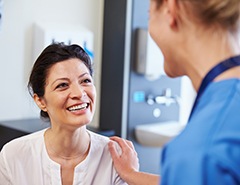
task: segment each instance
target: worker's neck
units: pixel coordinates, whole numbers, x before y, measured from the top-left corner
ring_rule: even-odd
[[[226,59],[239,54],[239,51],[238,44],[235,39],[234,41],[234,36],[229,34],[220,34],[214,33],[210,34],[210,32],[208,36],[207,34],[197,35],[200,37],[191,36],[191,43],[195,43],[188,46],[190,47],[186,47],[188,51],[186,56],[185,56],[188,61],[188,67],[186,70],[188,76],[189,76],[193,83],[193,85],[196,91],[198,91],[200,85],[203,79],[208,72],[215,66],[220,62]],[[219,78],[219,80],[223,79],[228,77],[231,73],[227,72],[228,75],[224,75]]]

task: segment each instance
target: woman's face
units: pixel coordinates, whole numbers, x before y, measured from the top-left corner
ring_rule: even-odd
[[[69,59],[65,61],[59,62],[53,65],[50,69],[46,80],[45,93],[44,98],[39,98],[35,95],[34,99],[40,108],[48,113],[52,126],[82,126],[88,124],[92,119],[95,111],[96,91],[93,81],[88,69],[83,62],[78,59],[74,58],[75,59]]]
[[[176,53],[176,38],[173,31],[172,30],[170,24],[171,16],[168,12],[167,6],[163,1],[163,4],[158,7],[156,1],[157,0],[150,0],[149,13],[149,32],[151,36],[161,50],[163,54],[164,58],[164,69],[167,75],[172,77],[177,76],[175,59],[174,57]]]

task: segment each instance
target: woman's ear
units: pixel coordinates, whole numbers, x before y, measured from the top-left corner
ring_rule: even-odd
[[[38,107],[43,111],[47,112],[46,104],[43,98],[40,98],[36,93],[35,95],[34,93],[33,98]]]
[[[177,0],[165,0],[165,3],[167,4],[165,4],[167,8],[168,20],[170,27],[174,28],[175,30],[178,26],[178,22],[177,18],[178,4]]]

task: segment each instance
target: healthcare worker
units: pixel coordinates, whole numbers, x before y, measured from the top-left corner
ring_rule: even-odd
[[[197,93],[196,99],[186,127],[181,134],[167,144],[163,149],[161,163],[161,173],[159,177],[154,175],[136,171],[138,163],[137,155],[131,142],[116,137],[112,139],[118,141],[123,151],[122,155],[117,154],[112,143],[108,144],[114,161],[114,164],[120,175],[129,185],[153,184],[172,185],[240,185],[240,70],[239,41],[238,36],[239,30],[240,0],[151,0],[149,14],[149,30],[150,34],[161,50],[164,56],[164,70],[169,77],[177,77],[186,75],[190,78]]]

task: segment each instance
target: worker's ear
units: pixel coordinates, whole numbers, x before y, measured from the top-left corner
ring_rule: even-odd
[[[34,93],[33,98],[38,107],[43,111],[47,112],[46,104],[44,99],[39,97],[36,93],[35,95]]]
[[[178,12],[178,4],[177,0],[164,0],[165,5],[166,7],[168,22],[171,28],[176,29],[178,26],[178,18],[177,20]]]

